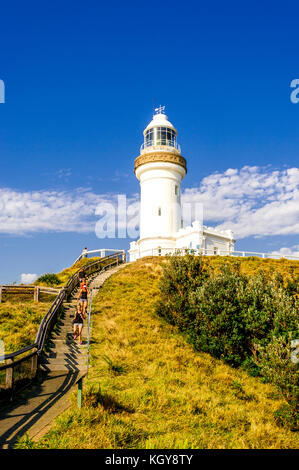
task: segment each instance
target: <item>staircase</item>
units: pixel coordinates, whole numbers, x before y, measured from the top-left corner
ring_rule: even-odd
[[[71,372],[86,371],[87,365],[87,318],[84,322],[84,326],[82,332],[82,345],[73,339],[73,326],[72,322],[76,312],[77,305],[78,287],[73,292],[68,302],[64,302],[64,311],[57,324],[48,343],[47,351],[43,353],[40,364],[41,369],[49,373],[53,371],[67,371]],[[87,281],[89,289],[94,289],[93,294],[95,296],[96,290],[100,288],[105,281],[109,277],[120,269],[126,265],[121,264],[100,273],[96,273],[90,276]]]

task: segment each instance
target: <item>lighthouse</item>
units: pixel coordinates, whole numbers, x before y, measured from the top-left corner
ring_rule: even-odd
[[[234,242],[231,231],[225,232],[216,231],[216,238],[210,233],[206,233],[200,221],[195,221],[188,227],[184,227],[181,200],[181,183],[187,172],[187,161],[181,154],[181,150],[177,137],[177,131],[165,113],[165,107],[159,106],[155,111],[152,120],[143,131],[144,141],[140,149],[140,154],[135,160],[134,172],[140,183],[140,240],[131,243],[129,252],[131,262],[145,256],[162,255],[173,251],[178,248],[197,249],[206,248],[212,239],[213,250],[223,248],[231,250]]]

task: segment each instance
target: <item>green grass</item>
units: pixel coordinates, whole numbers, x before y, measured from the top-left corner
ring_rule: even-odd
[[[89,379],[84,379],[84,399],[81,411],[77,410],[74,394],[73,405],[56,420],[51,430],[37,442],[22,439],[17,447],[56,448],[200,448],[204,449],[231,448],[263,448],[268,449],[299,448],[299,436],[287,429],[280,427],[274,417],[274,412],[284,403],[273,386],[262,383],[260,379],[248,376],[244,371],[232,368],[204,353],[195,352],[175,328],[163,322],[155,313],[155,305],[158,295],[158,285],[163,259],[145,258],[125,267],[107,281],[96,297],[93,304],[92,367],[89,373]]]

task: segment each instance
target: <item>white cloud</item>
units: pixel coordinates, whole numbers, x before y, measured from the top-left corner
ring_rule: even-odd
[[[196,203],[201,202],[204,207],[204,223],[214,225],[223,230],[229,229],[233,230],[237,239],[252,236],[257,237],[279,235],[290,235],[299,234],[299,168],[293,168],[282,170],[276,170],[269,167],[245,166],[240,169],[229,168],[222,173],[216,172],[204,178],[199,187],[185,189],[182,196],[182,202]],[[22,192],[4,188],[0,190],[0,233],[17,234],[24,234],[38,232],[66,232],[89,233],[94,231],[96,223],[100,217],[101,210],[95,211],[101,205],[112,204],[117,207],[117,193],[96,194],[89,190],[79,188],[74,191],[42,191]],[[127,205],[137,202],[140,195],[127,196]]]
[[[216,223],[219,229],[229,229],[233,230],[237,239],[252,236],[286,235],[299,234],[299,168],[294,168],[283,170],[274,170],[269,168],[252,167],[246,166],[240,169],[229,169],[222,173],[217,172],[204,178],[198,188],[185,189],[182,202],[202,202],[204,206],[204,221]]]
[[[24,284],[29,284],[34,282],[38,277],[38,275],[37,274],[27,273],[22,273],[21,276],[21,283]]]
[[[273,251],[274,254],[277,254],[283,256],[289,256],[287,257],[293,256],[297,258],[299,257],[299,245],[295,245],[291,247],[283,247],[279,250],[277,251]]]
[[[0,189],[0,233],[18,234],[20,235],[28,233],[57,231],[55,232],[72,232],[87,233],[93,231],[98,218],[95,214],[96,207],[103,203],[115,203],[116,195],[110,194],[103,195],[95,194],[90,191],[80,188],[72,192],[43,191],[23,192],[17,191],[10,189]]]

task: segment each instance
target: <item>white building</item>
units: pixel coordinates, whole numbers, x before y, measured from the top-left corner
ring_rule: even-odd
[[[232,231],[220,231],[203,225],[198,221],[194,221],[191,226],[183,227],[181,200],[181,182],[187,172],[186,160],[181,154],[180,147],[177,142],[177,131],[164,113],[163,108],[159,107],[154,115],[152,120],[144,131],[144,142],[141,147],[141,154],[136,158],[134,171],[140,183],[141,191],[140,218],[140,239],[130,243],[130,261],[134,261],[141,257],[155,255],[162,255],[173,252],[177,249],[189,249],[208,254],[227,254],[233,251],[235,242]]]

